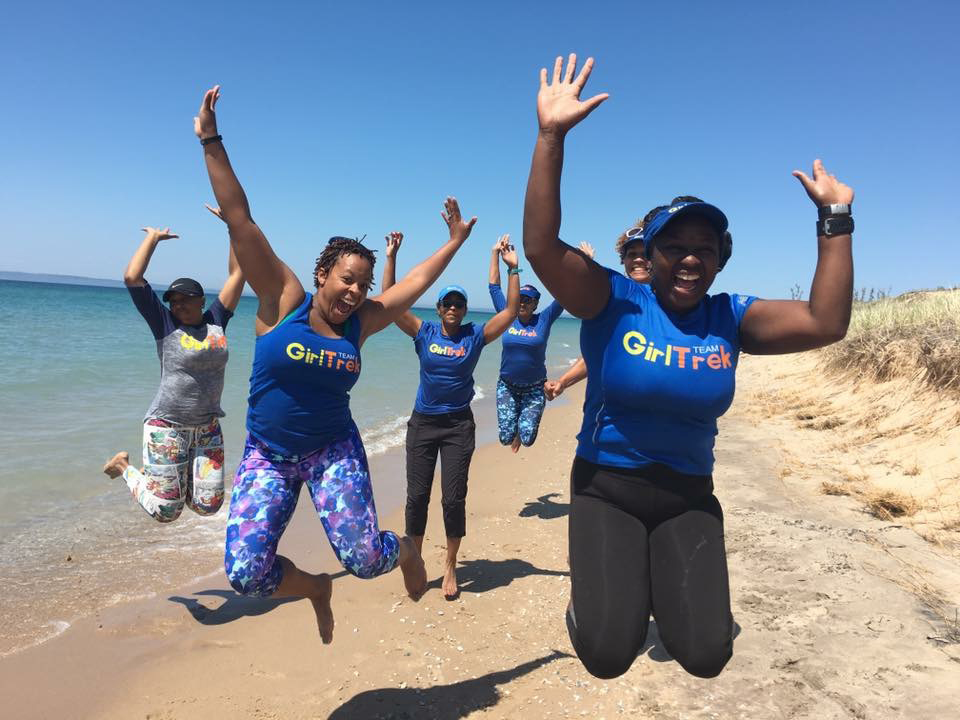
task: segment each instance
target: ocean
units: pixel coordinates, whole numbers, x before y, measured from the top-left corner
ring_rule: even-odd
[[[170,591],[194,579],[221,573],[226,506],[214,517],[198,517],[188,510],[173,524],[162,525],[149,518],[131,498],[122,479],[110,480],[101,471],[103,463],[118,450],[129,451],[132,464],[140,465],[142,419],[159,383],[159,363],[151,333],[123,288],[0,280],[0,401],[0,575],[5,597],[0,610],[0,658],[62,633],[74,620],[105,606]],[[351,395],[352,412],[371,458],[401,448],[418,381],[418,362],[410,339],[393,325],[369,339],[362,350],[363,371]],[[232,478],[243,445],[247,387],[253,352],[256,298],[243,297],[227,329],[230,355],[223,398],[227,478]],[[553,327],[547,355],[549,375],[554,378],[578,356],[579,321],[561,317]],[[485,349],[475,373],[477,393],[474,403],[482,408],[492,403],[500,359],[499,341]],[[483,323],[491,314],[471,311],[467,319]],[[479,428],[480,436],[491,437],[495,428]],[[423,318],[435,317],[433,310],[415,310]],[[479,417],[495,423],[493,412],[477,413]],[[396,508],[377,503],[381,515]],[[318,522],[318,542],[327,543]]]

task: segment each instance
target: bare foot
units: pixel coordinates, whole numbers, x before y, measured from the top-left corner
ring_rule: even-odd
[[[127,452],[121,451],[111,458],[103,467],[103,472],[113,479],[120,477],[129,465],[129,456]]]
[[[460,591],[457,581],[455,565],[448,565],[445,570],[442,585],[442,590],[446,600],[455,600],[459,597]]]
[[[408,537],[403,537],[400,542],[407,546],[405,551],[406,557],[400,564],[406,590],[411,599],[418,601],[426,590],[427,582],[427,575],[424,562],[412,539]]]
[[[331,606],[332,592],[332,580],[329,574],[317,575],[319,594],[310,598],[316,615],[318,628],[323,644],[331,644],[335,622]]]
[[[517,453],[521,445],[521,441],[520,440],[519,435],[516,435],[512,441],[511,448],[514,453]]]

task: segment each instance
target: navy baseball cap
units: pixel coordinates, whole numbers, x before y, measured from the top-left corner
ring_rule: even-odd
[[[520,287],[519,292],[520,296],[522,297],[526,296],[538,300],[540,297],[540,293],[534,286],[530,285],[524,285]]]
[[[702,202],[679,202],[658,212],[644,227],[640,234],[631,238],[628,243],[638,239],[643,242],[645,252],[649,258],[653,238],[672,220],[678,217],[698,214],[706,219],[714,227],[721,239],[728,228],[728,220],[724,213],[718,208],[708,203]]]
[[[437,303],[440,304],[446,296],[452,293],[457,293],[464,297],[464,301],[468,301],[467,293],[464,288],[458,285],[448,285],[441,290],[438,296]]]
[[[178,293],[192,297],[201,297],[205,294],[202,287],[197,281],[190,278],[178,278],[171,283],[163,295],[163,301],[168,303],[171,293]]]

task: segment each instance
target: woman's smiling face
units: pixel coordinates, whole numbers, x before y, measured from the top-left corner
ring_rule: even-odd
[[[708,291],[718,271],[720,238],[714,226],[704,218],[697,215],[690,215],[672,220],[657,233],[653,241],[653,250],[651,260],[651,283],[662,305],[670,311],[682,313],[694,309]]]
[[[317,275],[319,308],[329,323],[337,325],[344,323],[347,319],[365,300],[372,284],[372,267],[368,260],[356,254],[351,253],[339,256],[329,272],[319,271]]]

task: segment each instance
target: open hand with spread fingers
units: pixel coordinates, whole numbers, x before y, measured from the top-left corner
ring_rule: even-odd
[[[588,242],[584,241],[579,243],[579,249],[588,257],[593,259],[595,255],[595,248]]]
[[[386,244],[386,248],[385,253],[387,258],[395,258],[403,240],[403,233],[398,231],[394,231],[385,236]]]
[[[171,233],[169,227],[161,229],[147,226],[142,228],[143,231],[147,233],[147,237],[156,241],[179,238],[178,235]]]
[[[538,119],[541,133],[552,133],[564,135],[605,100],[610,96],[606,93],[601,93],[583,101],[579,98],[592,70],[594,62],[592,57],[587,59],[579,74],[575,76],[577,59],[575,54],[571,53],[568,59],[566,69],[563,73],[563,56],[557,56],[553,70],[552,81],[548,83],[547,68],[542,68],[540,72],[540,87],[537,99]]]
[[[198,115],[194,117],[194,129],[196,136],[202,139],[218,135],[215,111],[215,106],[220,96],[220,86],[217,85],[206,91],[202,101]]]
[[[819,207],[835,204],[851,204],[854,197],[854,190],[838,180],[836,176],[828,173],[820,159],[816,159],[813,164],[812,179],[801,171],[795,170],[792,174],[800,181],[811,200]]]
[[[457,201],[453,196],[448,196],[445,201],[444,206],[444,210],[440,212],[442,217],[449,229],[451,239],[464,240],[469,236],[477,220],[476,215],[466,222],[462,217],[460,209]]]

